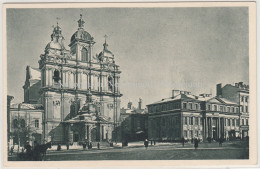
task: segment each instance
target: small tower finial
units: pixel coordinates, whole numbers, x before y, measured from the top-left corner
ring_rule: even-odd
[[[57,27],[59,23],[58,23],[61,18],[58,17],[56,18],[57,22]]]
[[[108,45],[106,41],[108,37],[105,33],[104,37],[105,39],[105,43],[103,44],[104,48],[104,49],[108,49],[107,48]]]

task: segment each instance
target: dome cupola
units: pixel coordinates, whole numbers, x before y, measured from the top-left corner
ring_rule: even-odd
[[[105,35],[105,43],[103,45],[104,49],[103,47],[103,51],[100,52],[98,56],[98,59],[103,62],[105,61],[106,62],[110,62],[112,63],[114,59],[114,54],[109,50],[108,49],[108,45],[106,41],[107,35]]]
[[[50,42],[46,45],[45,52],[45,53],[49,54],[50,52],[53,53],[57,54],[61,54],[63,50],[65,50],[64,44],[63,42],[64,38],[62,34],[62,31],[57,21],[57,25],[54,27],[53,25],[53,33],[51,35],[51,42]]]
[[[82,14],[80,14],[80,19],[78,21],[78,30],[72,35],[71,39],[70,43],[71,41],[71,44],[77,41],[83,42],[86,43],[92,43],[90,44],[96,43],[92,40],[94,39],[88,32],[84,30],[84,25],[85,21],[82,18]]]

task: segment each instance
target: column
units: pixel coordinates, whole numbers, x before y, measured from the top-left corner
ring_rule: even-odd
[[[218,119],[218,138],[222,137],[221,136],[221,127],[220,116]]]
[[[91,141],[91,131],[92,127],[88,125],[88,140]]]
[[[213,135],[212,128],[213,130],[212,125],[213,118],[211,116],[210,121],[210,128],[211,134],[211,138],[213,138]]]
[[[205,117],[204,121],[204,125],[205,127],[204,128],[205,140],[205,142],[208,137],[208,126],[207,117]]]

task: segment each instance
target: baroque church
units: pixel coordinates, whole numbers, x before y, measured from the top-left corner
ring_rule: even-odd
[[[105,141],[116,140],[118,134],[116,131],[120,114],[120,100],[121,94],[119,88],[120,72],[119,67],[115,62],[113,53],[108,50],[108,45],[106,41],[103,45],[103,50],[98,54],[93,54],[93,47],[95,43],[94,38],[85,30],[82,15],[78,21],[78,28],[71,38],[69,46],[70,50],[67,50],[64,45],[64,39],[61,28],[58,24],[53,29],[51,36],[51,40],[47,45],[43,54],[40,55],[39,65],[39,69],[33,68],[27,65],[27,74],[24,89],[24,102],[30,104],[41,103],[44,109],[42,117],[42,142],[52,141],[52,143],[68,143],[88,141]],[[40,79],[30,79],[30,74],[39,74]]]

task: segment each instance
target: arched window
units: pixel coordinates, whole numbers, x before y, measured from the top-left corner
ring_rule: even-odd
[[[60,79],[60,73],[57,69],[56,71],[55,69],[53,78],[56,83],[58,83]]]
[[[21,128],[24,128],[26,124],[25,125],[25,120],[23,119],[21,119]]]
[[[18,121],[19,120],[15,119],[13,121],[13,128],[18,128]]]
[[[108,78],[108,89],[111,91],[113,91],[113,79],[110,75]]]
[[[82,58],[81,56],[83,62],[87,62],[88,60],[88,53],[87,49],[83,48],[81,52],[81,54]]]

